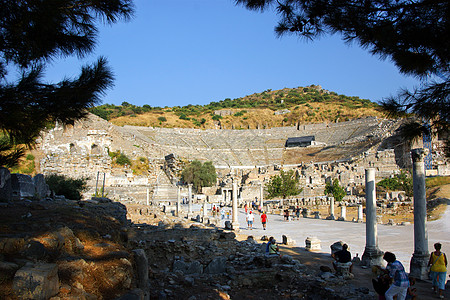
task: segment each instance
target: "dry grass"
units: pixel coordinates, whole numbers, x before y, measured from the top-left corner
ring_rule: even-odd
[[[438,176],[436,177],[431,177],[426,179],[426,184],[427,188],[440,187],[438,186],[450,185],[450,176]],[[447,196],[449,196],[448,194]]]
[[[360,118],[370,116],[384,117],[383,113],[374,108],[357,108],[351,109],[338,103],[311,103],[306,105],[298,105],[287,108],[291,113],[279,115],[275,115],[273,110],[266,108],[261,108],[255,109],[251,108],[223,109],[232,112],[232,115],[223,116],[220,122],[222,128],[231,129],[244,129],[267,128],[286,126],[292,126],[298,123],[304,124],[309,123],[317,123],[342,121]],[[212,120],[212,113],[205,113],[197,115],[188,115],[187,117],[199,120],[203,118],[206,120],[205,124],[196,127],[191,120],[182,120],[174,113],[170,111],[152,111],[144,114],[136,115],[135,117],[127,116],[117,117],[109,121],[118,126],[128,125],[152,127],[181,128],[194,128],[213,129],[218,128],[219,122]],[[168,120],[163,123],[157,119],[162,116]],[[243,111],[247,111],[241,116],[234,116],[234,114]]]

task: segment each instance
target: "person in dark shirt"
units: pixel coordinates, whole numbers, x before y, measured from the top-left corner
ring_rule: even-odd
[[[336,271],[337,269],[337,263],[344,264],[349,264],[350,266],[349,271],[352,272],[352,269],[353,265],[351,261],[351,254],[348,250],[348,245],[343,243],[342,250],[335,252],[332,256],[335,260],[335,262],[333,262],[333,266]]]

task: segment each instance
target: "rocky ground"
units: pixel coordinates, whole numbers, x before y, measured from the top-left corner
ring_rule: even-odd
[[[358,269],[357,278],[343,278],[324,271],[320,266],[330,266],[330,258],[291,247],[283,247],[283,258],[265,258],[261,237],[238,236],[234,233],[185,219],[166,215],[158,209],[139,205],[125,205],[105,199],[98,199],[87,201],[78,201],[50,199],[38,202],[26,201],[0,204],[0,299],[39,298],[32,295],[41,295],[43,299],[141,299],[143,291],[139,288],[139,264],[135,254],[137,249],[142,249],[148,261],[149,299],[368,299],[373,299],[377,296],[367,284],[370,280],[370,273]],[[35,285],[31,290],[25,274],[45,277],[42,286]],[[361,276],[368,276],[364,281]]]

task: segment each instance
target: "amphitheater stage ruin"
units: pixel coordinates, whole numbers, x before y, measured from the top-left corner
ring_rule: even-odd
[[[286,127],[253,130],[158,128],[130,126],[118,127],[92,114],[88,118],[66,127],[58,125],[43,134],[38,146],[43,154],[39,167],[43,174],[62,174],[72,177],[89,177],[89,190],[85,196],[91,197],[99,183],[96,179],[100,173],[100,185],[104,177],[105,186],[104,192],[113,199],[134,201],[142,203],[149,201],[176,201],[176,184],[180,183],[180,171],[191,160],[212,161],[218,173],[217,186],[202,191],[213,202],[227,201],[226,194],[230,192],[232,179],[237,180],[239,184],[238,196],[241,202],[261,197],[261,187],[278,171],[292,169],[298,173],[303,191],[299,198],[323,197],[326,182],[337,178],[346,189],[349,198],[353,200],[364,185],[364,170],[369,167],[377,170],[377,181],[411,167],[410,148],[398,134],[398,129],[404,120],[379,119],[372,117],[337,123],[309,124]],[[108,153],[120,151],[132,159],[148,158],[148,171],[141,175],[135,174],[130,166],[114,166]],[[437,175],[450,175],[450,168],[441,149],[442,140],[436,139],[433,143],[432,155],[433,169],[426,172]],[[290,138],[314,136],[314,143],[305,147],[286,147],[286,141]],[[182,188],[182,196],[187,197],[187,188]]]

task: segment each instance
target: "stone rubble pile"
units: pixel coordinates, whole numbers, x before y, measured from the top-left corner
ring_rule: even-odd
[[[88,201],[56,200],[49,197],[42,200],[14,200],[2,203],[0,221],[0,273],[2,277],[0,292],[0,298],[15,299],[50,299],[54,300],[67,299],[112,299],[131,288],[134,281],[132,256],[124,245],[127,232],[126,207],[119,203],[115,203],[108,199],[98,198]],[[9,294],[1,294],[5,291]]]
[[[150,274],[151,297],[160,298],[183,298],[187,295],[197,295],[188,297],[184,299],[204,299],[204,290],[213,288],[226,299],[235,296],[245,290],[247,294],[262,289],[267,289],[273,294],[283,297],[292,297],[296,299],[310,299],[312,294],[322,299],[364,299],[375,296],[368,290],[357,288],[349,284],[344,277],[332,275],[327,277],[319,269],[315,270],[307,267],[297,260],[288,255],[269,257],[265,255],[266,244],[257,243],[250,235],[246,241],[236,241],[234,233],[215,228],[199,228],[195,226],[188,228],[174,228],[162,231],[158,226],[140,226],[133,228],[131,244],[144,250],[148,259]]]

